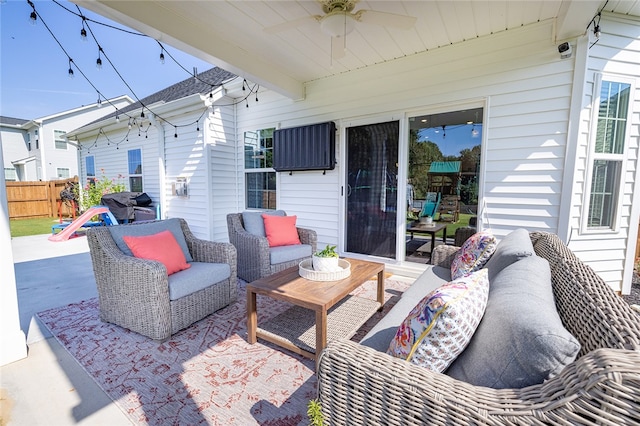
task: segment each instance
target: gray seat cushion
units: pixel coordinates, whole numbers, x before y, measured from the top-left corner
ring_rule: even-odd
[[[124,253],[132,257],[133,254],[123,239],[124,236],[144,236],[156,234],[165,230],[171,231],[182,250],[185,256],[187,262],[192,262],[193,260],[188,248],[180,223],[179,219],[174,218],[165,220],[140,224],[126,225],[117,225],[108,227],[111,235],[119,249]]]
[[[267,237],[266,236],[264,225],[264,221],[261,214],[273,215],[278,216],[286,216],[286,213],[282,210],[276,210],[274,211],[244,211],[242,214],[244,229],[251,234],[263,237]]]
[[[450,269],[434,266],[429,268],[419,276],[411,287],[405,291],[399,301],[394,306],[365,336],[360,343],[365,346],[367,346],[382,352],[386,352],[399,327],[413,308],[428,294],[442,285],[448,282],[450,277]]]
[[[228,279],[232,273],[228,264],[218,263],[192,262],[190,268],[173,274],[168,277],[169,291],[169,300],[176,300],[190,294],[208,287],[218,282]]]
[[[270,248],[270,264],[273,265],[298,259],[308,258],[312,256],[312,249],[311,245],[305,244],[294,244],[296,245],[280,246]]]
[[[474,385],[495,388],[520,388],[540,383],[557,374],[568,364],[574,361],[580,349],[580,344],[564,327],[556,310],[552,288],[549,264],[545,259],[535,256],[530,256],[513,263],[497,273],[490,285],[490,293],[485,314],[468,346],[452,364],[445,374]]]
[[[496,274],[511,264],[523,258],[535,255],[533,246],[530,238],[529,233],[526,229],[521,228],[511,232],[507,235],[499,242],[496,250],[484,267],[488,270],[490,284]]]

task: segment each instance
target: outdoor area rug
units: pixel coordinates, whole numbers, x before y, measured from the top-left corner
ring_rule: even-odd
[[[165,425],[170,424],[250,425],[254,424],[280,426],[310,424],[306,414],[308,401],[316,397],[316,380],[313,361],[261,340],[252,346],[246,342],[246,300],[245,283],[239,280],[238,297],[236,302],[183,330],[165,342],[158,342],[117,326],[99,321],[98,299],[92,299],[39,313],[38,317],[55,337],[130,419],[135,424]],[[358,340],[388,311],[413,280],[391,276],[385,283],[386,302],[383,312],[375,314],[352,339]],[[258,324],[283,312],[291,305],[258,295]],[[375,299],[376,281],[371,279],[352,294]]]

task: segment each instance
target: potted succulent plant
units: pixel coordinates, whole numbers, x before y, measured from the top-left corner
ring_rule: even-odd
[[[312,261],[313,269],[317,271],[326,271],[331,272],[340,270],[339,261],[339,255],[336,251],[336,246],[327,245],[324,249],[313,254]]]

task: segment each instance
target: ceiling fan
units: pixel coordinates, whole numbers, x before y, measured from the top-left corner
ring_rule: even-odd
[[[354,9],[359,0],[318,0],[325,15],[311,15],[265,28],[264,31],[271,34],[295,28],[310,20],[314,20],[318,22],[322,31],[332,37],[332,58],[337,59],[344,57],[346,48],[346,36],[355,29],[357,22],[369,23],[377,25],[402,29],[408,29],[414,26],[416,21],[415,17],[371,10],[362,9],[354,13]]]

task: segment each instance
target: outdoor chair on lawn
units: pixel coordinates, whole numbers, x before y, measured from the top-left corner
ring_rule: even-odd
[[[229,240],[236,248],[238,256],[238,276],[249,283],[262,277],[270,275],[293,266],[297,266],[301,261],[310,258],[317,248],[317,236],[315,231],[308,229],[296,227],[297,233],[301,244],[295,244],[271,247],[265,232],[262,214],[266,214],[278,216],[287,216],[283,210],[266,212],[258,211],[248,211],[241,213],[227,214]]]
[[[88,229],[87,236],[99,297],[100,320],[121,326],[156,340],[163,340],[235,301],[237,297],[237,261],[235,248],[229,243],[214,242],[198,239],[193,235],[184,219],[175,219],[164,220]],[[158,251],[162,257],[166,255],[171,259],[150,260]],[[167,231],[171,233],[175,241],[168,237]],[[169,240],[160,241],[156,238],[168,238]],[[174,259],[180,259],[176,267]]]

